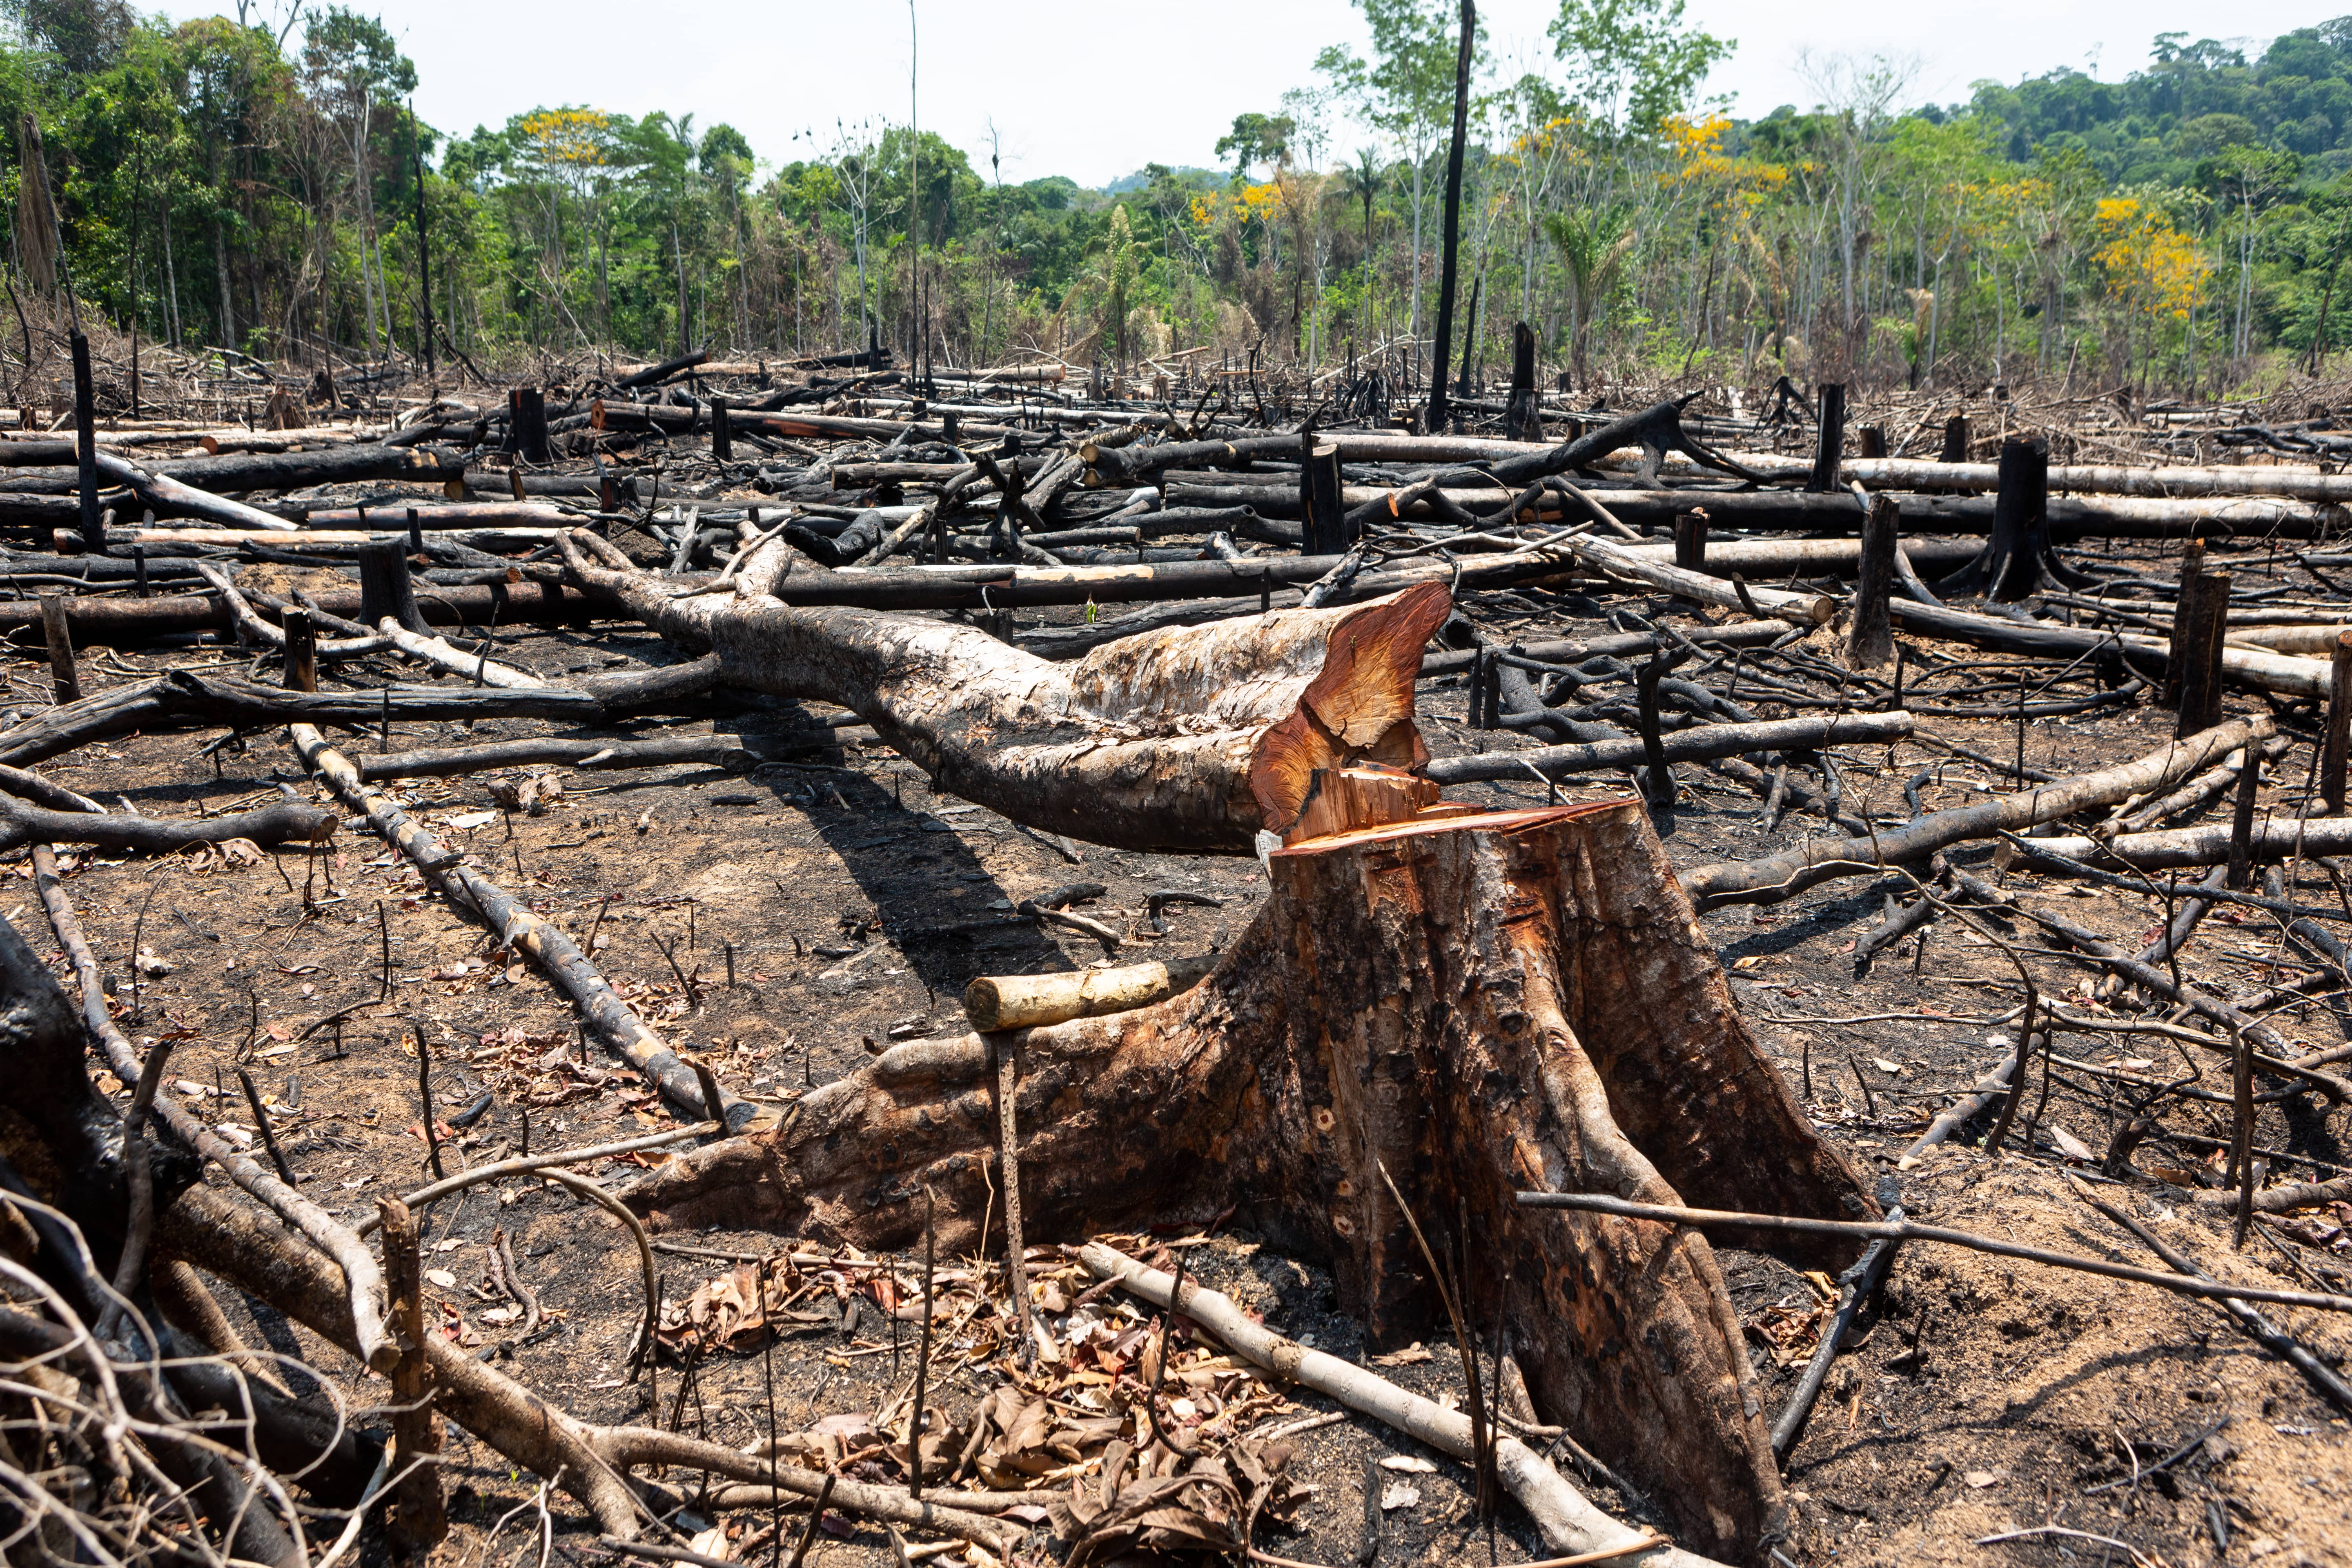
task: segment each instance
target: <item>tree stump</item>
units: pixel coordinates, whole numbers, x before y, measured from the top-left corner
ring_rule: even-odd
[[[924,1189],[937,1193],[940,1244],[979,1249],[995,1152],[997,1052],[1014,1055],[1023,1206],[1032,1240],[1232,1215],[1287,1254],[1329,1263],[1345,1305],[1381,1345],[1430,1334],[1439,1301],[1380,1168],[1385,1166],[1438,1247],[1465,1258],[1471,1321],[1506,1321],[1538,1409],[1663,1502],[1685,1546],[1746,1560],[1783,1520],[1784,1498],[1737,1319],[1705,1238],[1656,1225],[1515,1205],[1517,1190],[1576,1191],[1841,1218],[1874,1213],[1852,1169],[1817,1138],[1787,1086],[1755,1045],[1639,804],[1606,804],[1419,819],[1309,839],[1271,854],[1269,899],[1206,982],[1151,1008],[997,1035],[908,1043],[811,1095],[776,1131],[716,1143],[647,1174],[626,1196],[663,1223],[757,1225],[874,1248],[904,1245],[921,1231]],[[1805,1265],[1837,1267],[1839,1254],[1811,1252]]]

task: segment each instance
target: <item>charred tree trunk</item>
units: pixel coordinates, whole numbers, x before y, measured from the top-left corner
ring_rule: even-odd
[[[1031,1241],[1131,1224],[1204,1221],[1231,1208],[1286,1251],[1330,1262],[1345,1301],[1383,1345],[1429,1332],[1439,1305],[1381,1167],[1444,1245],[1468,1249],[1473,1321],[1507,1313],[1538,1410],[1665,1502],[1686,1546],[1747,1559],[1785,1504],[1739,1328],[1707,1244],[1694,1232],[1516,1207],[1515,1190],[1600,1191],[1839,1218],[1873,1212],[1853,1171],[1822,1142],[1749,1034],[1640,806],[1612,804],[1417,820],[1311,839],[1270,856],[1270,899],[1206,982],[1142,1011],[997,1035],[907,1044],[811,1096],[778,1131],[716,1144],[652,1173],[627,1196],[667,1223],[754,1225],[878,1248],[906,1244],[923,1228],[925,1189],[936,1194],[940,1244],[976,1250],[992,1201],[997,1053],[1014,1055],[1023,1210]]]
[[[2000,452],[1998,490],[1992,531],[1985,549],[1969,567],[1935,585],[1940,595],[1979,594],[2000,602],[2015,602],[2049,587],[2076,588],[2093,585],[2095,580],[2071,569],[2056,557],[2052,542],[2048,517],[2048,455],[2046,444],[2033,437],[2004,439]]]

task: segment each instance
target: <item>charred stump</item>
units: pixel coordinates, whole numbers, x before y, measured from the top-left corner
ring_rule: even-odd
[[[1873,1212],[1852,1169],[1822,1142],[1751,1037],[1638,804],[1610,804],[1417,819],[1307,840],[1271,854],[1269,900],[1203,984],[1154,1007],[1002,1034],[908,1043],[808,1097],[779,1130],[712,1145],[649,1174],[625,1196],[661,1222],[758,1226],[875,1248],[905,1245],[923,1230],[926,1190],[937,1195],[938,1241],[952,1250],[989,1247],[1000,1081],[1014,1081],[1023,1208],[1030,1241],[1144,1224],[1203,1223],[1228,1212],[1289,1253],[1329,1263],[1344,1300],[1380,1345],[1429,1334],[1440,1305],[1382,1169],[1424,1222],[1468,1257],[1474,1321],[1507,1313],[1536,1408],[1669,1507],[1685,1545],[1744,1559],[1783,1521],[1784,1497],[1738,1324],[1708,1243],[1693,1231],[1515,1205],[1517,1189],[1594,1192],[1841,1218]]]
[[[1969,565],[1936,584],[1936,593],[1945,595],[1981,595],[1999,602],[2016,602],[2045,589],[2093,586],[2096,580],[2072,569],[2056,556],[2047,522],[2048,449],[2042,438],[2012,437],[2002,441],[1998,466],[1998,490],[1992,531],[1984,548]]]

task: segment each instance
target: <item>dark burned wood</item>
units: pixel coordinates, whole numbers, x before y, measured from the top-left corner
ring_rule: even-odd
[[[584,625],[615,613],[611,600],[603,595],[527,582],[497,586],[436,587],[417,599],[417,608],[427,626],[483,626],[495,616],[501,628],[519,623]],[[85,596],[69,595],[66,607],[72,634],[84,644],[119,644],[181,634],[233,629],[232,616],[215,596],[187,595],[149,598]],[[37,602],[0,600],[0,635],[22,643],[25,633],[40,626],[40,609]],[[349,616],[362,612],[362,593],[356,587],[314,594],[315,602],[333,614]]]
[[[1507,1311],[1538,1410],[1661,1499],[1685,1545],[1743,1559],[1784,1505],[1738,1328],[1708,1248],[1696,1237],[1601,1220],[1529,1221],[1510,1201],[1520,1187],[1664,1194],[1828,1218],[1866,1218],[1874,1212],[1850,1168],[1823,1144],[1749,1033],[1639,805],[1619,802],[1406,825],[1311,840],[1270,857],[1270,899],[1206,982],[1159,1006],[1018,1034],[1024,1209],[1031,1239],[1069,1237],[1123,1225],[1200,1223],[1230,1208],[1283,1251],[1331,1264],[1345,1308],[1362,1316],[1376,1345],[1427,1336],[1438,1303],[1376,1162],[1427,1215],[1470,1216],[1471,1321]],[[940,1241],[951,1251],[981,1250],[994,1149],[991,1042],[975,1036],[909,1043],[807,1098],[789,1127],[699,1151],[644,1177],[626,1196],[667,1224],[754,1226],[878,1248],[906,1245],[921,1230],[925,1187],[938,1194]],[[1845,1251],[1802,1253],[1834,1267]]]
[[[364,729],[378,725],[387,710],[395,721],[530,717],[601,723],[638,712],[673,710],[679,703],[713,689],[716,664],[701,660],[640,677],[539,689],[397,687],[358,692],[303,693],[234,678],[174,671],[152,680],[126,684],[64,707],[50,709],[0,734],[0,763],[22,768],[87,742],[139,731],[208,723],[256,728],[298,721]]]
[[[245,837],[259,845],[322,842],[331,837],[339,821],[335,813],[288,800],[234,816],[180,820],[158,819],[118,814],[94,815],[83,812],[51,810],[0,794],[0,850],[38,841],[87,844],[165,855],[196,845]]]

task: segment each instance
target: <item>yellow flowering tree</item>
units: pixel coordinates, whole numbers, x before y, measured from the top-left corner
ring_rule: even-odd
[[[2212,268],[2190,236],[2180,230],[2162,209],[2137,196],[2101,197],[2096,207],[2098,242],[2093,257],[2105,277],[2106,295],[2126,322],[2125,363],[2151,360],[2169,322],[2186,323],[2201,299]]]

